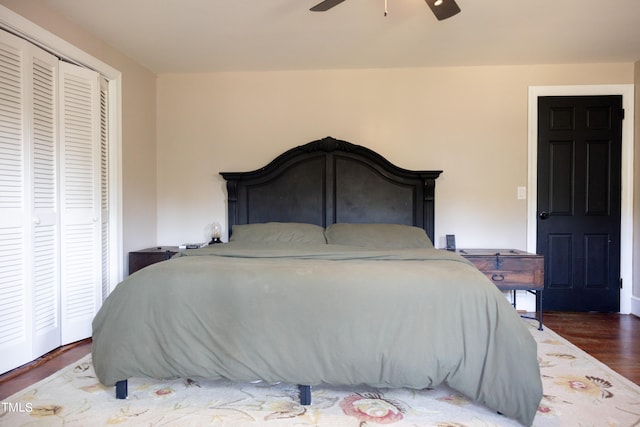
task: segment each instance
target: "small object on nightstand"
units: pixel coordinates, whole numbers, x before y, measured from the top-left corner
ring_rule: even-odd
[[[454,251],[456,250],[455,235],[451,235],[450,234],[446,235],[446,250],[450,251]]]
[[[179,246],[179,249],[195,249],[202,248],[208,245],[207,243],[184,243]]]
[[[212,225],[212,238],[209,244],[213,244],[222,243],[221,238],[221,227],[219,223],[215,221]]]

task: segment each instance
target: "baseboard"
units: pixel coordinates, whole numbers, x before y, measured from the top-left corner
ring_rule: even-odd
[[[537,311],[536,300],[536,295],[525,290],[517,290],[516,293],[516,310],[530,313],[534,313]],[[505,293],[508,299],[513,305],[513,295],[511,291]]]
[[[632,296],[631,299],[631,314],[640,317],[640,297]]]

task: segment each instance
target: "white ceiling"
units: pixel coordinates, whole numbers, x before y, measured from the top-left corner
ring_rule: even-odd
[[[309,8],[321,0],[43,0],[53,9],[156,73],[347,68],[541,64],[562,63],[634,62],[640,59],[640,0],[456,0],[463,12],[447,20],[437,21],[423,0],[388,0],[388,16],[384,16],[385,0],[348,0],[327,12],[310,12]]]

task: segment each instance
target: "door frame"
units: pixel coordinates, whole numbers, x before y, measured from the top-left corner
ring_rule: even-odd
[[[632,313],[633,277],[632,271],[633,263],[633,147],[634,127],[634,84],[622,84],[618,85],[581,85],[559,86],[530,86],[528,92],[528,170],[527,179],[528,183],[527,200],[527,251],[536,253],[537,237],[537,169],[538,134],[538,97],[545,96],[583,96],[606,95],[622,95],[623,107],[625,111],[625,118],[622,124],[622,159],[621,182],[622,186],[621,205],[620,275],[623,281],[623,287],[620,292],[620,313],[627,314]]]

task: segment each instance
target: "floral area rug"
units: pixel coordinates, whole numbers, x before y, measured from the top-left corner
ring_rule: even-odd
[[[319,386],[312,389],[312,406],[300,406],[297,387],[289,385],[245,384],[192,378],[163,381],[144,379],[129,379],[129,399],[116,401],[113,387],[104,387],[97,381],[89,356],[1,402],[0,426],[83,426],[124,425],[167,426],[249,426],[253,425],[276,426],[296,426],[359,427],[380,425],[460,427],[467,426],[516,426],[520,424],[473,402],[446,386],[422,390]],[[640,387],[616,373],[548,329],[537,331],[535,322],[529,322],[530,329],[537,342],[544,389],[544,395],[533,426],[640,426]]]

